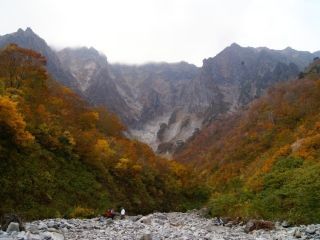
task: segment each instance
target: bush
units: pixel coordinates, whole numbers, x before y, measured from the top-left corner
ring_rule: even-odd
[[[93,209],[81,207],[79,206],[77,206],[70,214],[70,218],[91,218],[95,216],[95,213]]]

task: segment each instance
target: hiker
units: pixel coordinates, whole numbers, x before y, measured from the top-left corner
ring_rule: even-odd
[[[122,206],[120,214],[121,215],[121,219],[125,219],[125,210]]]
[[[107,218],[111,218],[114,219],[115,215],[114,210],[113,209],[109,209],[105,212],[104,216]]]

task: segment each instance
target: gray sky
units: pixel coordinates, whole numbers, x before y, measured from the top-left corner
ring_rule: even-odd
[[[51,45],[59,48],[69,46],[92,46],[106,54],[110,62],[139,63],[150,61],[165,61],[172,62],[184,60],[201,66],[202,59],[214,56],[224,48],[234,42],[244,46],[264,46],[275,49],[282,49],[289,46],[298,50],[304,50],[313,51],[320,50],[320,0],[0,0],[0,35],[13,32],[20,28],[30,27]]]

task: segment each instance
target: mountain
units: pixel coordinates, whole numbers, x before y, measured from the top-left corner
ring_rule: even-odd
[[[80,84],[82,83],[84,95],[93,104],[106,106],[112,111],[118,114],[127,125],[129,135],[147,143],[160,154],[171,154],[182,146],[187,139],[195,134],[204,126],[224,114],[239,110],[256,98],[260,97],[268,87],[278,82],[293,79],[312,61],[315,55],[308,52],[297,51],[290,48],[282,50],[273,50],[266,48],[260,48],[242,47],[237,44],[232,44],[216,56],[212,58],[205,59],[201,68],[185,62],[171,64],[165,63],[153,63],[138,65],[108,64],[106,57],[101,56],[96,50],[83,48],[62,50],[59,54],[60,59],[66,69],[71,71]]]
[[[153,63],[142,65],[133,66],[119,65],[111,65],[111,71],[117,82],[121,84],[120,87],[121,91],[127,100],[128,104],[132,109],[136,109],[136,115],[137,121],[133,124],[129,126],[131,135],[151,145],[156,150],[160,143],[179,137],[179,134],[183,133],[180,128],[182,121],[187,117],[185,113],[178,114],[183,107],[181,100],[182,91],[197,75],[199,70],[196,66],[183,62],[170,64],[166,63]],[[161,124],[163,127],[166,123],[166,131],[159,132]],[[176,124],[174,128],[170,128],[172,124]]]
[[[207,199],[208,192],[192,169],[175,162],[160,158],[146,144],[126,138],[123,134],[124,127],[116,116],[102,108],[92,107],[73,91],[50,78],[45,66],[46,58],[33,50],[22,48],[15,44],[11,44],[0,50],[0,184],[1,188],[0,201],[0,215],[12,212],[18,213],[26,219],[32,219],[62,217],[90,217],[100,215],[107,209],[123,206],[131,213],[145,213],[161,210],[165,211],[182,210],[196,207]]]
[[[320,185],[319,177],[320,169],[319,159],[320,155],[319,136],[320,116],[318,110],[320,106],[320,60],[316,59],[301,75],[299,79],[279,83],[267,90],[266,94],[255,100],[245,109],[221,118],[211,123],[190,140],[174,157],[181,162],[188,162],[202,174],[206,174],[209,183],[215,193],[210,201],[211,213],[218,216],[225,215],[234,217],[259,218],[278,220],[285,219],[295,223],[305,223],[318,221],[320,217],[320,196],[317,190]]]
[[[59,59],[54,50],[49,47],[45,41],[36,34],[35,34],[31,28],[27,28],[26,30],[19,29],[17,32],[0,36],[0,49],[11,43],[15,43],[22,47],[34,50],[40,53],[47,58],[47,66],[48,70],[54,78],[59,80],[63,84],[76,90],[80,89],[79,88],[78,84],[74,77],[70,73],[68,70],[64,70]]]
[[[0,37],[0,47],[11,41],[40,52],[48,58],[48,69],[56,79],[77,91],[93,105],[106,107],[112,112],[118,115],[127,127],[127,134],[132,138],[140,140],[150,145],[157,153],[169,156],[185,144],[187,139],[196,134],[201,129],[223,115],[238,111],[255,99],[263,95],[267,88],[281,81],[286,81],[294,78],[319,54],[295,50],[289,47],[282,50],[273,50],[263,47],[258,48],[244,47],[234,43],[215,56],[204,60],[201,68],[185,62],[173,63],[151,63],[139,65],[109,64],[106,56],[93,48],[66,48],[56,53],[48,47],[46,43],[29,29],[20,31]]]
[[[119,116],[124,123],[128,125],[135,120],[134,112],[132,108],[129,107],[125,100],[125,96],[121,95],[118,89],[118,84],[115,79],[110,76],[110,69],[106,56],[100,53],[93,48],[81,47],[83,48],[67,48],[62,50],[57,53],[65,71],[70,71],[80,87],[82,94],[89,102],[96,106],[102,106],[106,107],[111,111]]]
[[[91,82],[92,78],[96,78],[95,77],[96,72],[103,68],[107,68],[108,63],[106,56],[100,53],[95,49],[91,47],[91,48],[82,47],[77,49],[70,48],[66,48],[58,52],[57,53],[60,60],[61,64],[65,71],[70,71],[76,80],[77,80],[80,87],[81,91],[85,91],[88,87]]]

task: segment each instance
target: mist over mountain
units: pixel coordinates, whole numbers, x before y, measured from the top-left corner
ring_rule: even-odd
[[[153,149],[162,154],[170,154],[183,145],[185,141],[196,133],[202,128],[222,115],[237,111],[255,99],[263,95],[266,89],[276,83],[293,79],[316,57],[320,55],[319,52],[312,53],[303,51],[297,51],[289,47],[283,50],[273,50],[263,47],[259,48],[243,47],[235,43],[225,49],[217,55],[203,60],[203,66],[199,68],[194,65],[185,62],[173,63],[153,63],[138,65],[110,64],[106,56],[93,48],[67,48],[57,52],[53,51],[46,43],[29,28],[24,31],[20,29],[15,33],[5,35],[0,37],[0,47],[12,42],[38,51],[48,58],[48,71],[62,83],[80,92],[93,105],[106,107],[111,111],[117,114],[128,127],[128,135],[148,143]]]

